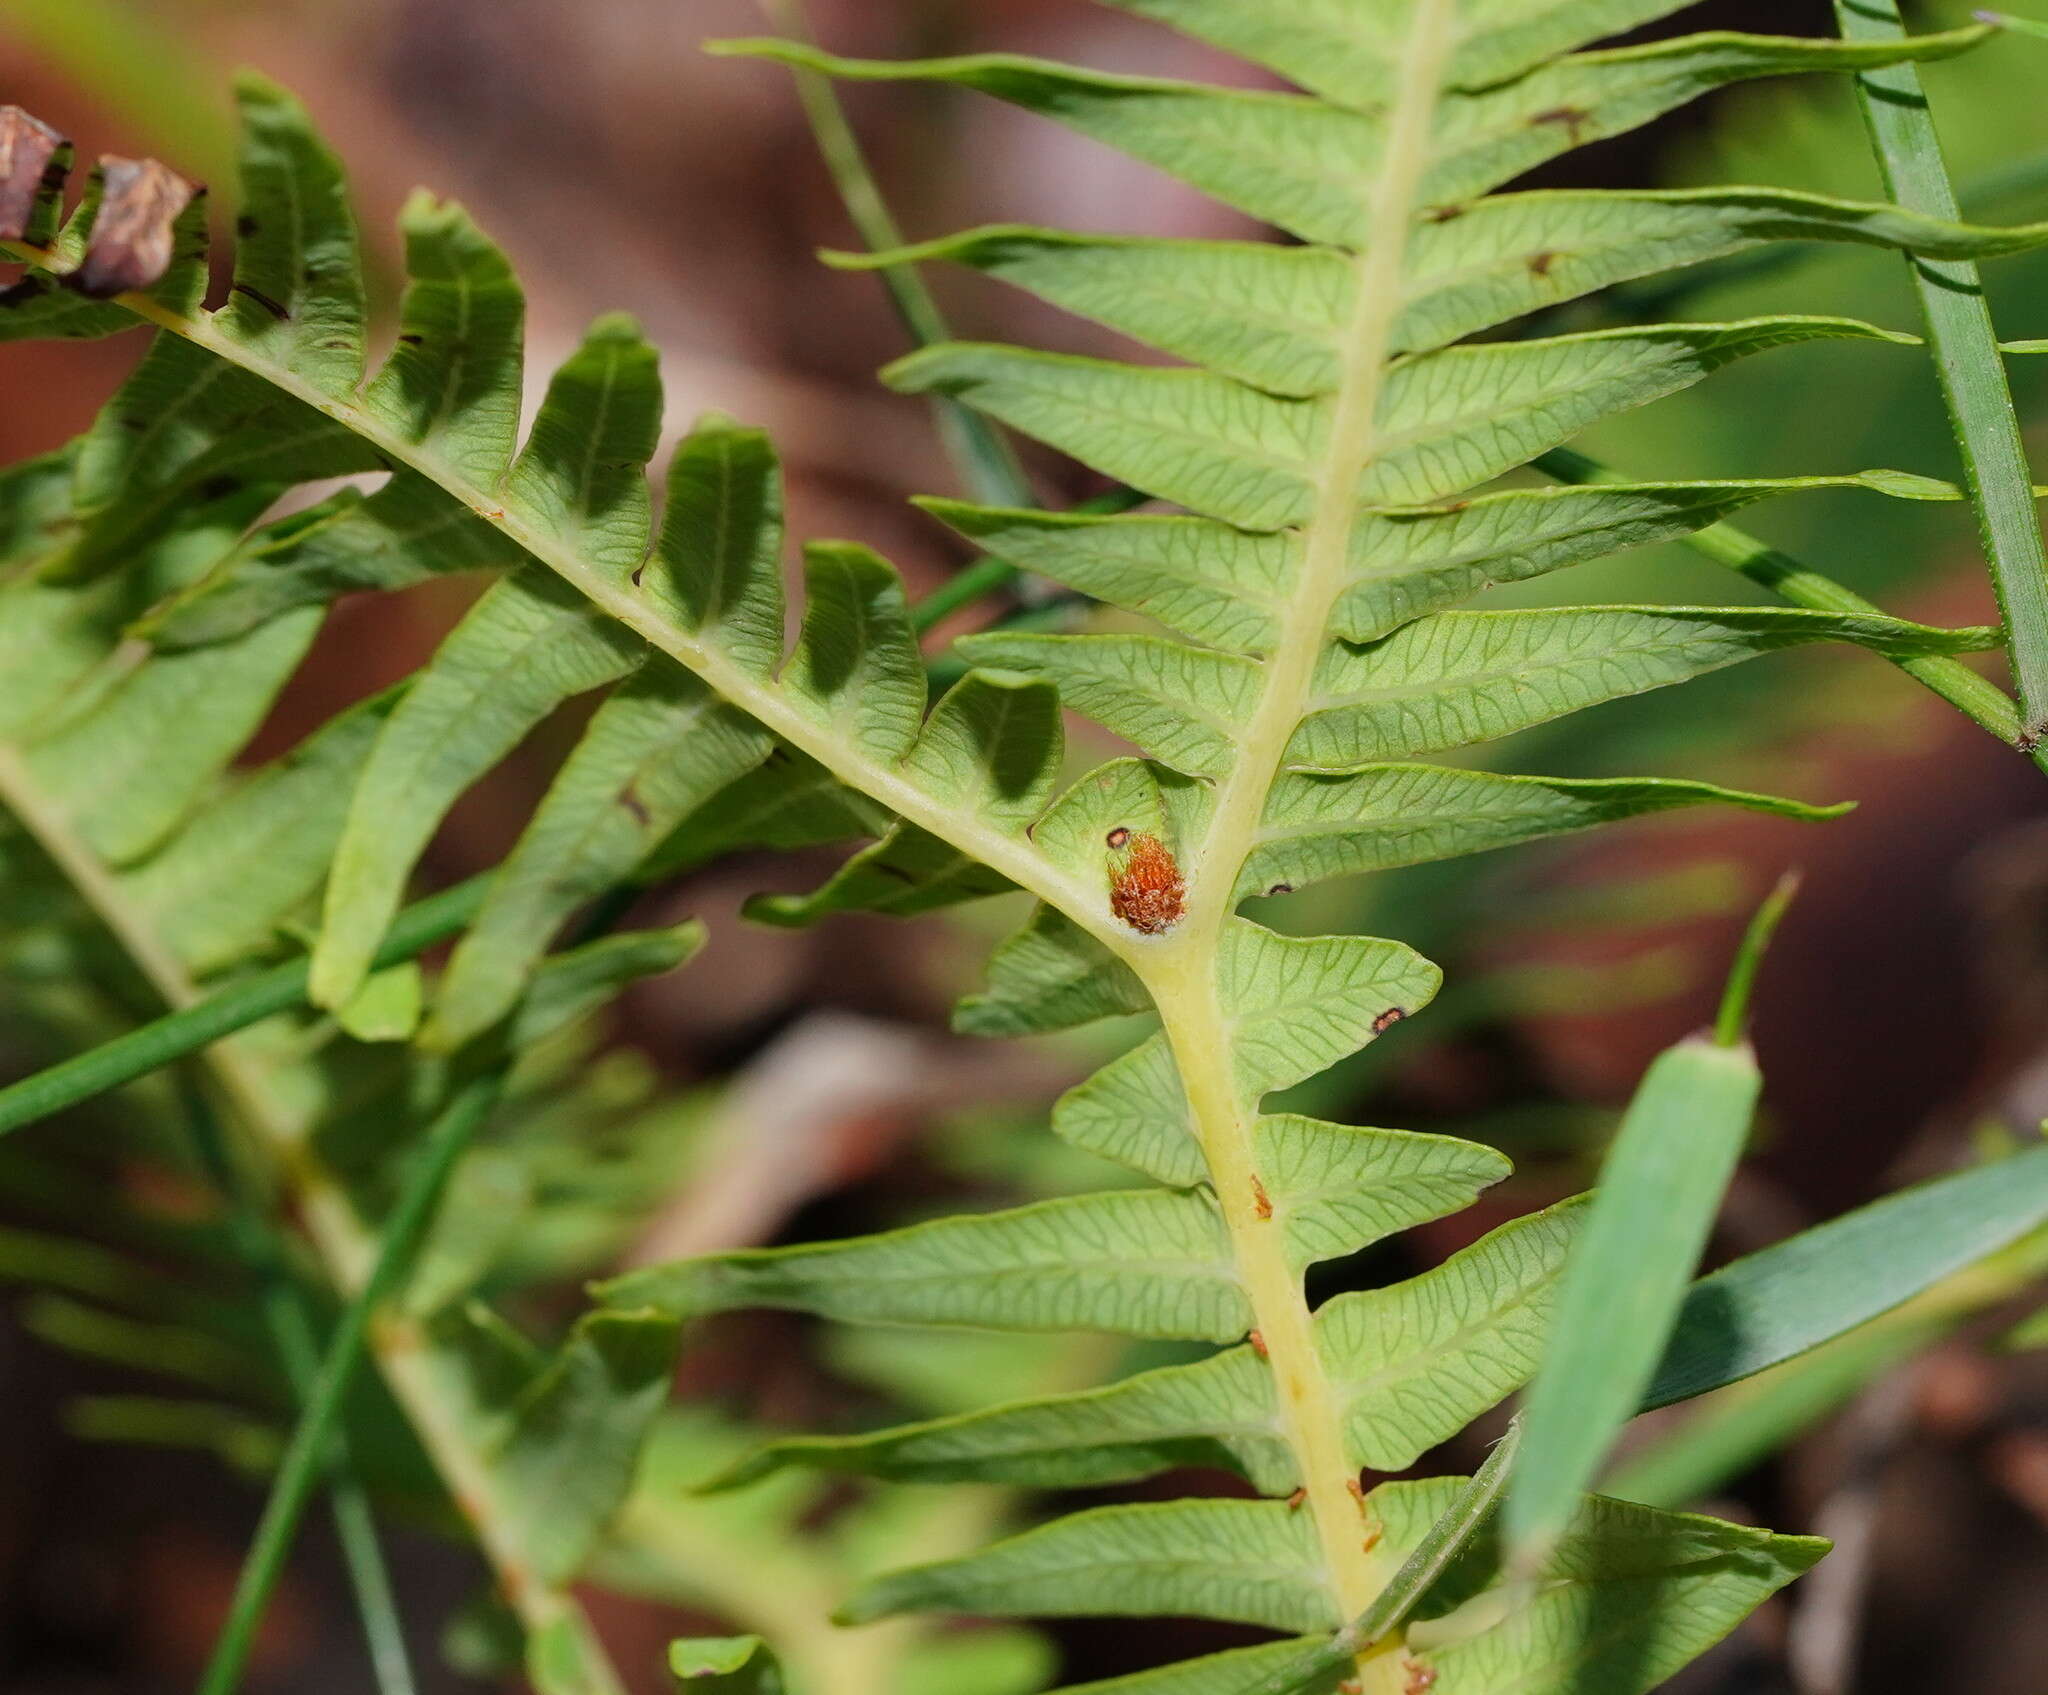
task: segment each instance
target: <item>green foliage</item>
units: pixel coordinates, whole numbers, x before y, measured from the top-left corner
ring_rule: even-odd
[[[853,909],[909,915],[1016,889],[1038,904],[957,1015],[964,1030],[1019,1035],[1142,1013],[1158,1026],[1058,1104],[1053,1130],[1150,1181],[856,1240],[726,1254],[618,1277],[549,1363],[470,1295],[505,1252],[454,1231],[432,1244],[425,1359],[384,1356],[386,1375],[518,1600],[538,1687],[604,1695],[615,1686],[565,1586],[601,1554],[658,1406],[679,1321],[758,1304],[886,1324],[1095,1331],[1214,1344],[1216,1352],[1115,1383],[848,1438],[793,1439],[715,1469],[768,1490],[796,1463],[898,1479],[1088,1487],[1195,1461],[1241,1472],[1261,1498],[1102,1506],[869,1581],[845,1612],[1204,1614],[1336,1643],[1299,1686],[1629,1695],[1675,1672],[1823,1552],[1815,1541],[1581,1497],[1535,1571],[1509,1570],[1476,1521],[1432,1535],[1465,1497],[1453,1478],[1355,1489],[1359,1468],[1401,1469],[1519,1387],[1535,1368],[1577,1207],[1513,1222],[1413,1282],[1307,1305],[1304,1269],[1466,1206],[1506,1165],[1476,1145],[1266,1111],[1266,1098],[1358,1052],[1435,995],[1437,967],[1394,940],[1281,934],[1239,914],[1242,899],[1707,801],[1814,819],[1832,810],[1678,779],[1564,780],[1414,763],[1797,644],[1834,640],[1907,661],[1993,646],[1995,631],[1938,629],[1867,612],[1632,605],[1470,612],[1471,594],[1698,529],[1773,494],[1829,486],[1920,499],[1926,482],[1898,473],[1482,491],[1588,427],[1769,349],[1834,340],[1883,358],[1908,337],[1848,318],[1799,316],[1460,342],[1605,285],[1777,239],[1831,239],[1967,260],[2045,239],[1763,189],[1671,195],[1494,194],[1529,167],[1744,77],[1878,67],[1963,51],[1983,30],[1858,45],[1721,34],[1580,53],[1605,33],[1678,9],[1667,0],[1330,7],[1317,0],[1123,0],[1294,79],[1307,93],[1249,93],[989,56],[879,67],[778,43],[754,48],[836,76],[909,78],[979,89],[1066,123],[1304,239],[1300,249],[985,230],[899,255],[972,264],[1189,361],[1170,368],[995,346],[932,346],[891,367],[893,385],[970,405],[1182,511],[1088,518],[934,501],[936,516],[1010,560],[1157,627],[970,638],[967,674],[930,706],[914,625],[892,567],[844,543],[806,551],[801,634],[786,656],[781,485],[770,444],[720,415],[702,419],[670,461],[658,528],[646,473],[662,421],[656,353],[623,317],[595,323],[520,440],[521,298],[506,262],[457,208],[416,197],[403,212],[409,272],[397,350],[370,372],[356,247],[336,165],[286,96],[246,78],[244,202],[229,304],[203,312],[195,217],[176,207],[150,292],[76,303],[119,256],[93,197],[58,231],[52,188],[0,239],[30,270],[0,310],[0,334],[104,334],[142,317],[165,331],[81,441],[0,483],[0,785],[39,873],[61,872],[169,1002],[269,954],[320,907],[309,992],[348,1032],[308,1059],[308,1019],[237,1041],[214,1061],[273,1156],[316,1150],[320,1247],[346,1289],[402,1148],[482,1055],[528,1078],[577,1017],[690,946],[675,932],[549,950],[592,897],[740,847],[874,838],[812,895],[754,902],[752,917],[794,926]],[[1867,1215],[1813,1232],[1794,1256],[1707,1280],[1719,1333],[1689,1304],[1649,1397],[1672,1399],[1776,1362],[1906,1298],[1986,1239],[1950,1187],[1886,1203],[1930,1231],[1876,1274]],[[566,701],[604,697],[438,979],[373,974],[423,851],[460,795]],[[476,569],[498,575],[418,674],[252,774],[230,769],[339,595]],[[1119,1680],[1119,1690],[1208,1695],[1288,1667],[1285,1643]],[[781,1677],[757,1640],[680,1644],[677,1676],[772,1691]],[[1427,1549],[1451,1562],[1369,1643],[1338,1634]],[[1063,704],[1138,747],[1063,787]],[[387,480],[263,522],[276,497],[306,482],[367,473]],[[2003,1227],[2039,1221],[2024,1155],[2001,1189]],[[1002,1687],[1014,1659],[933,1673],[932,1687]],[[513,1135],[514,1181],[541,1180]]]

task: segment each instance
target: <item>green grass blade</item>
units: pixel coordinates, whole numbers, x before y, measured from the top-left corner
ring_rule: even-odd
[[[1510,1476],[1521,1440],[1521,1422],[1518,1418],[1386,1585],[1366,1612],[1328,1641],[1305,1650],[1244,1695],[1292,1695],[1317,1686],[1317,1682],[1399,1627],[1489,1519]]]
[[[1782,1363],[1895,1308],[1929,1287],[2048,1223],[2048,1146],[2036,1145],[2022,1153],[1899,1192],[1724,1267],[1694,1285],[1641,1406],[1646,1410],[1690,1398]]]
[[[1747,1045],[1726,1048],[1694,1036],[1661,1054],[1648,1069],[1603,1166],[1586,1228],[1566,1267],[1550,1342],[1526,1404],[1525,1452],[1504,1511],[1511,1560],[1534,1566],[1558,1534],[1648,1385],[1748,1132],[1761,1078]]]
[[[1798,872],[1788,872],[1782,877],[1754,915],[1741,942],[1724,990],[1714,1029],[1715,1042],[1726,1049],[1742,1043],[1755,979],[1768,945],[1799,886]]]
[[[1685,1302],[1686,1289],[1748,1135],[1762,1078],[1743,1032],[1761,958],[1798,885],[1788,874],[1762,903],[1737,951],[1711,1040],[1692,1036],[1659,1056],[1645,1076],[1604,1163],[1584,1230],[1567,1261],[1549,1342],[1526,1403],[1527,1449],[1505,1511],[1510,1563],[1532,1569],[1562,1530],[1581,1492],[1590,1486],[1613,1440],[1636,1409]]]
[[[266,1224],[261,1198],[245,1172],[235,1162],[218,1121],[197,1088],[187,1089],[187,1118],[201,1165],[227,1204],[229,1235],[238,1254],[258,1281],[263,1318],[296,1398],[302,1407],[312,1395],[321,1364],[312,1306],[283,1256],[278,1238]],[[337,1541],[351,1582],[379,1695],[413,1695],[416,1690],[402,1620],[378,1538],[370,1497],[353,1468],[345,1431],[337,1428],[331,1442],[331,1508]]]
[[[815,143],[855,231],[869,248],[884,251],[903,246],[903,235],[877,185],[830,78],[812,70],[792,66],[793,79]],[[949,397],[933,396],[933,405],[943,442],[965,486],[977,500],[1010,505],[1036,505],[1032,488],[1010,443],[990,419]],[[925,346],[952,339],[939,306],[914,265],[884,267],[881,276],[890,300],[914,345]],[[777,28],[808,41],[807,20],[799,0],[763,0],[763,9]]]
[[[362,1359],[372,1316],[398,1282],[433,1217],[440,1194],[466,1146],[490,1114],[502,1083],[502,1073],[493,1071],[466,1086],[429,1128],[386,1225],[372,1271],[338,1322],[279,1471],[240,1577],[231,1607],[199,1687],[200,1695],[232,1695],[239,1685],[259,1625],[290,1552],[303,1511],[324,1470],[346,1391]]]
[[[90,1098],[120,1087],[266,1018],[306,1003],[310,960],[300,956],[0,1090],[0,1134],[15,1130]],[[464,928],[481,905],[490,879],[485,873],[411,905],[396,920],[374,958],[378,968],[409,959]]]
[[[2048,40],[2048,23],[1990,11],[1979,11],[1974,14],[1980,21],[1995,24],[2000,28]]]
[[[1903,1324],[1881,1324],[1845,1336],[1766,1375],[1729,1389],[1727,1399],[1708,1403],[1669,1436],[1623,1463],[1601,1483],[1603,1494],[1666,1509],[1684,1509],[1705,1498],[1806,1431],[1879,1376],[1895,1367],[1947,1328],[1940,1320],[1919,1319]]]
[[[2016,413],[1976,263],[1919,259],[1911,262],[1937,372],[1948,406],[2002,615],[2019,699],[2023,744],[2030,747],[2048,732],[2048,560]],[[1887,192],[1907,210],[1953,219],[1958,212],[1933,119],[1915,66],[1904,62],[1858,73],[1859,98]],[[1835,0],[1844,39],[1876,44],[1905,38],[1896,0]]]

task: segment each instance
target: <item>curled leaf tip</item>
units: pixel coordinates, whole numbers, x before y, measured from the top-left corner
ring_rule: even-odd
[[[1742,1042],[1755,980],[1764,953],[1785,911],[1800,888],[1803,872],[1790,868],[1780,878],[1752,917],[1730,972],[1714,1030],[1716,1045],[1733,1048]]]

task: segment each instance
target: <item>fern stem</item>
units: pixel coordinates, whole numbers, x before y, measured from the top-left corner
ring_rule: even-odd
[[[867,165],[865,156],[831,81],[819,73],[795,67],[792,76],[817,147],[852,224],[865,244],[877,251],[903,246],[903,237]],[[935,396],[932,402],[943,442],[964,485],[976,500],[989,504],[1029,507],[1038,503],[1016,453],[997,424],[951,397]],[[935,298],[916,266],[885,266],[880,276],[896,312],[914,343],[926,345],[950,339],[950,332]],[[807,43],[813,40],[801,0],[762,0],[762,8],[776,28]]]
[[[1807,566],[1738,527],[1723,521],[1682,538],[1682,545],[1754,581],[1788,603],[1810,609],[1837,613],[1883,615],[1883,609],[1843,584]],[[1890,662],[2006,745],[2021,747],[2021,719],[2013,700],[2003,689],[1952,657],[1896,657]],[[1578,484],[1630,482],[1628,476],[1572,448],[1557,448],[1534,460],[1534,468],[1559,481]],[[2047,771],[2041,748],[2025,749]]]
[[[1304,712],[1328,635],[1329,614],[1345,585],[1361,475],[1378,454],[1377,415],[1401,293],[1400,281],[1439,88],[1452,43],[1451,0],[1418,0],[1410,18],[1371,206],[1373,239],[1358,262],[1354,313],[1341,346],[1341,376],[1312,512],[1301,545],[1301,568],[1268,660],[1261,698],[1243,739],[1241,756],[1218,792],[1208,829],[1190,863],[1188,915],[1149,957],[1132,960],[1159,1007],[1276,1387],[1339,1618],[1366,1610],[1390,1574],[1371,1550],[1377,1533],[1362,1517],[1339,1407],[1324,1370],[1301,1277],[1286,1254],[1283,1230],[1258,1202],[1263,1189],[1254,1148],[1255,1109],[1246,1112],[1234,1076],[1232,1027],[1220,1002],[1215,967],[1238,880],[1290,737]],[[1383,1645],[1358,1655],[1359,1675],[1391,1690],[1398,1667]]]
[[[321,1365],[313,1307],[280,1249],[279,1239],[266,1220],[262,1197],[228,1146],[219,1122],[200,1091],[181,1075],[188,1129],[201,1166],[225,1202],[231,1245],[258,1283],[260,1309],[293,1393],[302,1407],[310,1403]],[[330,1504],[337,1541],[351,1582],[378,1690],[384,1695],[414,1695],[416,1687],[405,1642],[403,1624],[379,1541],[371,1501],[355,1470],[346,1431],[337,1426],[330,1440]]]
[[[503,1073],[496,1071],[465,1086],[429,1128],[388,1218],[371,1267],[338,1321],[280,1467],[213,1653],[199,1685],[199,1695],[230,1695],[238,1688],[256,1632],[290,1552],[303,1511],[330,1458],[331,1444],[347,1390],[363,1357],[375,1311],[395,1289],[431,1221],[449,1175],[497,1100]]]
[[[498,491],[481,486],[395,429],[357,400],[334,395],[218,329],[204,313],[192,318],[165,308],[142,293],[124,293],[114,298],[127,310],[263,380],[345,426],[394,462],[417,471],[569,583],[595,607],[703,680],[727,701],[846,782],[911,822],[945,836],[991,868],[1061,909],[1120,957],[1131,956],[1133,937],[1110,914],[1099,882],[1070,874],[1053,865],[1027,838],[960,815],[933,800],[890,762],[850,749],[834,730],[812,719],[771,681],[746,669],[713,642],[679,633],[662,609],[626,578],[589,563],[573,547],[509,510]],[[49,252],[18,242],[0,241],[0,254],[47,265]]]
[[[1916,258],[1909,261],[2001,611],[2019,702],[2022,747],[2030,749],[2048,733],[2048,560],[2023,441],[1978,268],[1974,262]],[[1908,210],[1953,220],[1959,212],[1917,68],[1906,63],[1857,74],[1859,99],[1887,193]],[[1895,0],[1836,0],[1836,13],[1845,39],[1889,42],[1906,36]]]
[[[1365,1611],[1327,1642],[1308,1649],[1244,1695],[1295,1695],[1402,1626],[1418,1604],[1489,1520],[1508,1482],[1521,1437],[1520,1419],[1515,1420],[1482,1464]]]

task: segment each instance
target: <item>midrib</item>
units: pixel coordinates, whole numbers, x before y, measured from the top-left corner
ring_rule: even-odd
[[[1362,1612],[1385,1581],[1387,1567],[1371,1548],[1378,1536],[1351,1492],[1357,1475],[1346,1459],[1341,1408],[1323,1369],[1302,1282],[1287,1260],[1284,1223],[1271,1210],[1254,1147],[1255,1112],[1242,1111],[1234,1078],[1232,1025],[1219,999],[1215,972],[1243,866],[1256,844],[1261,815],[1312,687],[1333,607],[1345,588],[1362,474],[1381,451],[1376,421],[1401,295],[1407,241],[1428,150],[1438,92],[1451,48],[1454,0],[1417,0],[1400,60],[1398,91],[1370,204],[1371,245],[1358,261],[1356,303],[1340,349],[1340,383],[1302,548],[1302,571],[1284,609],[1280,637],[1266,663],[1266,686],[1191,866],[1189,917],[1157,950],[1134,961],[1161,1012],[1274,1379],[1286,1436],[1300,1470],[1336,1614],[1342,1622]],[[1397,1638],[1359,1659],[1359,1672],[1398,1687]]]

